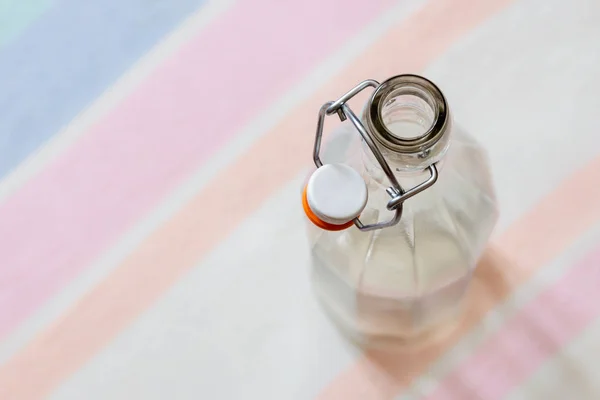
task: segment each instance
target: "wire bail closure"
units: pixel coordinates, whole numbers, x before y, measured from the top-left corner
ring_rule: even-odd
[[[325,117],[330,115],[337,114],[341,121],[350,120],[372,152],[391,184],[392,185],[385,190],[391,198],[387,204],[387,209],[391,211],[395,211],[394,216],[388,221],[364,225],[357,216],[353,221],[355,226],[362,231],[370,231],[390,227],[395,225],[400,221],[402,214],[404,201],[429,188],[438,180],[438,172],[435,163],[429,166],[430,177],[424,182],[406,191],[401,186],[397,180],[385,158],[360,120],[346,103],[349,100],[368,87],[377,88],[381,84],[371,78],[360,83],[335,101],[331,101],[326,103],[321,107],[319,112],[313,154],[313,159],[317,169],[324,165],[319,157],[324,125]]]

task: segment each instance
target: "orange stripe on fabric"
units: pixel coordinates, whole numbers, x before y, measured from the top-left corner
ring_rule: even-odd
[[[181,275],[195,265],[225,238],[272,194],[304,166],[310,164],[312,143],[317,111],[324,101],[340,95],[359,81],[369,77],[382,79],[399,73],[419,71],[464,33],[510,0],[475,2],[464,0],[433,0],[398,27],[393,29],[370,48],[333,81],[324,86],[254,145],[248,152],[221,173],[181,211],[150,237],[105,280],[85,296],[64,316],[20,351],[0,369],[0,398],[31,399],[46,395],[96,353],[177,281]]]

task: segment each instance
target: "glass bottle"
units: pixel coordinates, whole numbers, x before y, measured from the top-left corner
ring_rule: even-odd
[[[322,304],[343,331],[361,344],[371,346],[412,342],[430,337],[456,319],[473,272],[497,220],[497,204],[485,151],[475,139],[453,123],[445,97],[434,83],[418,75],[398,75],[380,84],[372,80],[364,81],[335,102],[326,103],[320,110],[313,158],[317,167],[308,180],[303,193],[303,205],[309,221],[307,226],[312,259],[314,289]],[[365,105],[361,118],[357,117],[345,102],[368,86],[375,89]],[[321,139],[325,117],[336,113],[343,122],[321,147]]]

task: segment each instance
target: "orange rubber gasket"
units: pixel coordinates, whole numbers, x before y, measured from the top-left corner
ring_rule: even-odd
[[[303,191],[302,198],[302,202],[305,213],[311,222],[320,228],[325,230],[332,231],[339,231],[347,229],[355,224],[352,220],[342,225],[337,225],[326,222],[317,217],[311,209],[308,203],[307,196],[307,186],[305,186]]]

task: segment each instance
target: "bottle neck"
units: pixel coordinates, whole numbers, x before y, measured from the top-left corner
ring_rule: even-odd
[[[435,163],[439,173],[443,169],[444,157],[435,158],[433,157],[427,157],[421,160],[424,166],[417,168],[412,165],[407,167],[405,159],[394,154],[388,154],[386,151],[382,150],[384,156],[397,181],[405,190],[418,185],[427,180],[431,174],[427,168],[431,165]],[[384,189],[389,187],[390,183],[382,168],[367,145],[364,141],[361,144],[362,150],[361,155],[363,167],[367,174]]]
[[[401,176],[415,175],[442,159],[448,149],[452,123],[449,110],[445,99],[439,88],[425,78],[414,75],[400,75],[387,80],[380,85],[366,104],[362,117],[364,125],[372,137],[376,139],[376,144],[394,172]],[[373,159],[370,149],[365,146],[366,157]],[[376,160],[374,166],[378,167]]]

